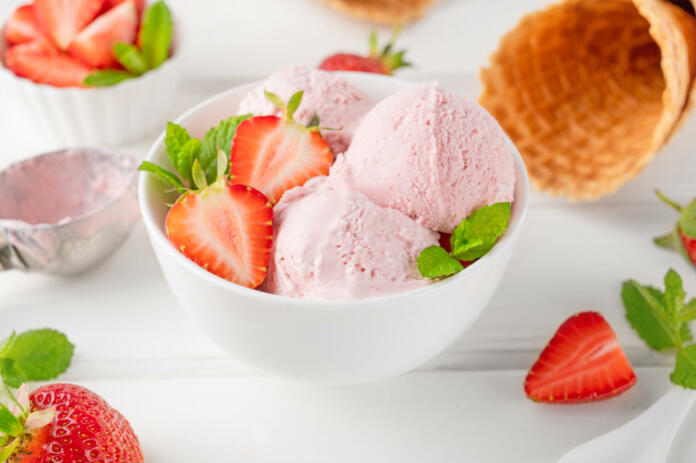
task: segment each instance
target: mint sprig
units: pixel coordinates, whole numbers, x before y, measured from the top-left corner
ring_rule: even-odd
[[[428,278],[435,278],[447,276],[457,273],[465,268],[460,261],[473,261],[483,256],[493,248],[499,238],[505,231],[509,225],[511,214],[511,202],[502,202],[479,208],[457,226],[451,236],[450,241],[451,253],[439,246],[431,246],[422,250],[417,259],[417,264],[421,276]]]
[[[634,280],[629,280],[623,283],[621,296],[626,312],[626,316],[632,327],[650,348],[659,351],[673,350],[677,352],[675,368],[670,378],[673,383],[691,389],[696,389],[696,344],[690,344],[693,340],[689,323],[696,318],[696,299],[692,299],[687,302],[682,280],[676,271],[670,269],[664,277],[665,291],[650,286],[642,285]]]
[[[86,76],[83,82],[86,86],[110,86],[141,75],[160,66],[169,56],[173,32],[173,21],[171,13],[165,2],[161,0],[154,3],[145,10],[140,30],[138,43],[142,44],[140,48],[132,44],[117,41],[113,46],[113,56],[125,70],[111,69],[96,70]]]
[[[173,122],[167,124],[164,141],[170,161],[177,173],[173,173],[155,164],[145,161],[139,166],[139,170],[151,173],[164,182],[172,185],[175,189],[184,190],[189,189],[193,190],[200,189],[200,185],[212,184],[219,175],[218,151],[222,150],[228,154],[239,123],[253,116],[249,115],[233,116],[222,121],[215,127],[211,128],[206,134],[203,141],[190,136],[186,129]],[[229,162],[224,165],[225,173],[229,172]]]
[[[53,379],[69,368],[74,351],[74,346],[63,333],[50,329],[39,329],[24,332],[18,335],[14,333],[1,344],[0,351],[0,373],[6,384],[11,387],[18,387],[23,383],[29,381],[37,381]]]

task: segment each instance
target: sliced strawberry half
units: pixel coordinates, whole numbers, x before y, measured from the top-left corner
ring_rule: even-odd
[[[267,92],[267,97],[285,112],[284,117],[270,116],[257,116],[243,122],[238,126],[232,145],[230,157],[230,174],[233,182],[248,185],[258,189],[274,204],[279,200],[285,191],[304,184],[308,180],[315,176],[328,174],[333,158],[328,145],[319,132],[319,127],[306,127],[291,119],[302,98],[302,91],[292,96],[287,106],[275,95]]]
[[[116,6],[128,0],[106,0],[104,7],[104,11],[107,11]],[[135,0],[135,5],[137,9],[139,15],[144,10],[145,4],[145,0]]]
[[[34,6],[37,22],[42,29],[53,41],[61,50],[66,50],[70,43],[78,33],[94,19],[101,10],[104,4],[104,0],[34,0]]]
[[[113,47],[116,42],[132,43],[135,39],[137,32],[138,17],[134,0],[127,0],[97,18],[78,34],[70,44],[68,50],[72,55],[89,65],[97,68],[116,67],[118,63],[113,52]]]
[[[636,376],[613,330],[598,312],[583,312],[574,315],[562,324],[527,375],[524,385],[527,396],[536,401],[555,403],[575,403],[606,399],[619,395],[634,385],[636,381]]]
[[[27,78],[37,83],[46,84],[58,87],[83,87],[84,78],[94,69],[58,50],[46,38],[40,38],[31,42],[20,44],[10,48],[5,55],[5,61],[9,69],[19,76]]]
[[[5,25],[4,31],[6,40],[10,45],[14,45],[31,41],[40,37],[41,33],[37,25],[33,5],[30,4],[21,6],[15,10]]]
[[[232,185],[223,181],[219,181],[212,185],[199,191],[188,191],[170,210],[166,219],[166,231],[173,244],[188,258],[211,273],[237,284],[251,288],[256,288],[263,282],[268,270],[273,233],[273,209],[267,198],[261,193],[253,188],[241,185]]]

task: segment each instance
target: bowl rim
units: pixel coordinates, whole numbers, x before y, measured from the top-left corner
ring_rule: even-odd
[[[492,249],[473,264],[457,274],[425,286],[391,294],[358,299],[336,299],[296,298],[274,294],[241,286],[210,273],[187,258],[172,245],[154,218],[146,196],[148,176],[143,172],[138,180],[138,198],[142,217],[151,240],[155,240],[165,252],[169,254],[176,263],[183,266],[202,279],[223,289],[234,291],[245,297],[258,298],[258,302],[265,302],[272,306],[278,303],[309,309],[324,308],[331,305],[335,309],[346,309],[372,305],[376,302],[387,302],[432,292],[456,284],[461,280],[472,278],[472,273],[488,264],[510,247],[519,233],[528,211],[530,192],[530,182],[525,163],[519,151],[506,134],[513,156],[516,182],[522,182],[521,197],[515,197],[514,202],[515,213],[507,230]],[[179,124],[216,101],[250,89],[263,81],[255,81],[235,86],[207,98],[180,114],[174,121]],[[392,85],[404,88],[421,83],[392,77],[360,72],[337,72],[360,90],[360,84],[355,82],[388,81]],[[155,162],[164,148],[164,130],[151,146],[144,160]]]

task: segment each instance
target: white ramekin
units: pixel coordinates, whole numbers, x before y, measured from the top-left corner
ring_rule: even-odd
[[[269,294],[235,285],[206,271],[182,255],[169,241],[163,228],[167,209],[163,185],[151,176],[141,175],[139,182],[139,198],[142,215],[153,247],[169,286],[187,313],[221,347],[248,364],[284,377],[307,381],[332,384],[356,384],[392,376],[413,369],[439,353],[458,338],[480,315],[496,290],[510,259],[528,207],[529,182],[524,164],[518,152],[513,147],[516,177],[515,198],[510,226],[501,239],[489,253],[457,275],[426,287],[388,296],[350,301],[333,301],[297,299]],[[222,119],[234,114],[240,100],[250,87],[246,85],[228,90],[197,105],[176,120],[198,138]],[[387,77],[358,73],[341,73],[349,82],[377,101],[412,84]],[[148,154],[147,160],[168,166],[162,133]]]
[[[137,78],[130,79],[113,86],[96,88],[59,88],[34,82],[17,76],[2,63],[0,67],[0,94],[6,106],[23,105],[32,121],[26,121],[36,127],[37,133],[48,141],[59,146],[116,145],[135,140],[163,125],[174,100],[179,75],[180,53],[176,52],[158,68],[148,72]],[[4,57],[4,53],[7,46],[0,28],[0,57]]]

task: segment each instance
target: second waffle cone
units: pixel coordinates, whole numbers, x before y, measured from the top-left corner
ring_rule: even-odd
[[[690,106],[689,97],[696,72],[696,19],[678,7],[662,0],[566,0],[522,19],[518,26],[503,37],[498,50],[491,58],[490,66],[481,73],[483,92],[479,100],[498,120],[523,155],[531,178],[536,187],[549,193],[575,199],[594,199],[611,193],[642,170],[674,131]]]

